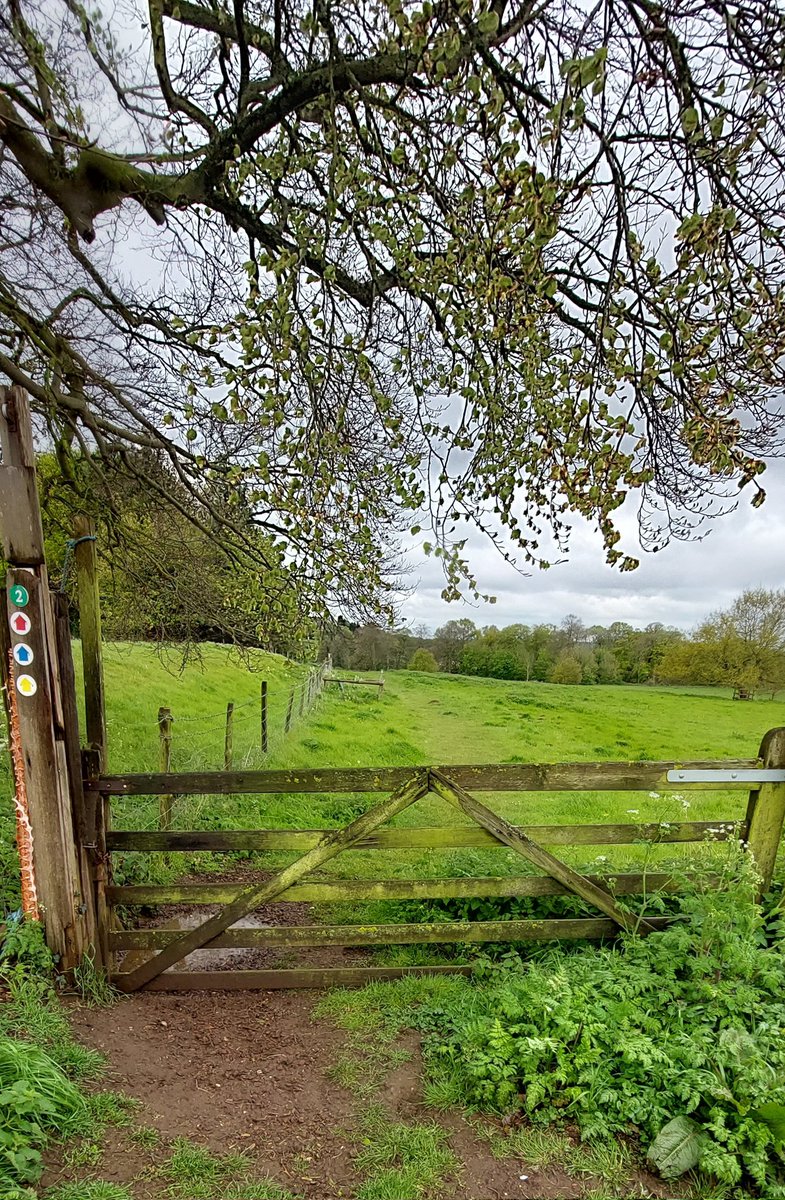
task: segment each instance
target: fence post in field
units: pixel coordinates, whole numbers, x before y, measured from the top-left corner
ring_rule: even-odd
[[[166,774],[171,772],[172,724],[173,720],[171,710],[167,707],[161,706],[158,711],[159,747],[159,772]],[[164,830],[170,830],[172,825],[173,805],[173,795],[161,795],[159,805],[159,829]]]
[[[261,682],[260,710],[261,724],[261,750],[265,755],[268,751],[268,685],[266,679]]]
[[[224,770],[228,771],[232,769],[233,753],[233,725],[234,703],[228,701],[226,712],[226,721],[224,751]]]
[[[303,682],[301,682],[300,691],[299,715],[301,719],[304,714],[305,708],[306,695],[308,683],[307,679]]]
[[[3,552],[6,562],[6,608],[2,673],[10,704],[15,701],[16,714],[11,731],[16,744],[15,769],[16,799],[32,837],[32,882],[43,919],[47,943],[60,960],[60,969],[71,970],[88,949],[96,928],[91,864],[80,848],[81,794],[72,789],[75,699],[67,662],[62,673],[58,647],[56,614],[45,561],[43,533],[37,489],[33,433],[28,397],[22,388],[0,388],[0,442],[3,448],[0,469],[0,508]],[[66,700],[64,693],[70,685],[72,693]]]
[[[288,733],[291,727],[293,709],[295,697],[295,688],[291,689],[285,720],[284,731]]]
[[[764,894],[770,889],[777,855],[785,821],[785,782],[779,783],[762,783],[758,789],[751,791],[747,811],[748,834],[747,843],[761,877],[760,894]],[[759,754],[765,768],[785,769],[785,728],[779,727],[768,731],[762,741]]]
[[[76,564],[80,629],[82,647],[85,701],[86,737],[88,745],[95,746],[101,755],[101,770],[107,771],[107,741],[101,631],[101,622],[95,526],[91,517],[79,515],[75,519],[74,555]]]

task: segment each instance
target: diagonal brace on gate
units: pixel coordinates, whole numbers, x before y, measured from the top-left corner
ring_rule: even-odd
[[[581,875],[479,801],[460,786],[452,782],[439,770],[431,769],[429,773],[430,790],[456,806],[499,840],[567,887],[573,892],[605,913],[628,932],[650,933],[655,929],[650,923],[622,910],[609,893]]]
[[[161,951],[132,971],[114,977],[113,983],[126,993],[137,990],[197,949],[208,947],[212,940],[234,923],[262,904],[272,900],[311,872],[374,831],[390,819],[426,795],[428,791],[428,772],[424,770],[411,781],[395,791],[384,801],[358,817],[347,826],[330,832],[311,850],[264,882],[254,884],[245,889],[231,902],[197,928],[186,932],[171,942]]]

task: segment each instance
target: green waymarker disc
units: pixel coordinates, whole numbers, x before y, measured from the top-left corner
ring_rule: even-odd
[[[23,608],[29,603],[29,594],[26,588],[20,584],[12,585],[9,592],[11,603],[19,608]]]

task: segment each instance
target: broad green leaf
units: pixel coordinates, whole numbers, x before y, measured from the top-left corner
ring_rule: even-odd
[[[662,1177],[666,1179],[676,1178],[697,1165],[705,1136],[696,1122],[689,1117],[682,1115],[673,1119],[662,1128],[649,1149],[647,1157],[657,1169]]]
[[[785,1105],[774,1102],[768,1102],[751,1111],[750,1116],[754,1119],[768,1126],[774,1138],[775,1146],[780,1150],[785,1148]]]
[[[480,32],[489,36],[495,33],[499,24],[499,18],[497,12],[483,12],[478,17],[477,22],[477,26]]]

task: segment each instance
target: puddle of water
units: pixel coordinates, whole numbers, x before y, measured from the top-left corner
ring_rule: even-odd
[[[171,972],[194,971],[222,968],[241,967],[254,952],[252,948],[222,948],[220,949],[198,949],[167,970]],[[150,927],[165,930],[178,930],[183,931],[196,928],[204,922],[210,913],[196,910],[173,918],[168,918]],[[131,971],[149,959],[151,953],[147,950],[130,950],[124,956],[122,962],[122,971]],[[230,929],[270,927],[270,923],[252,913],[236,921]]]

